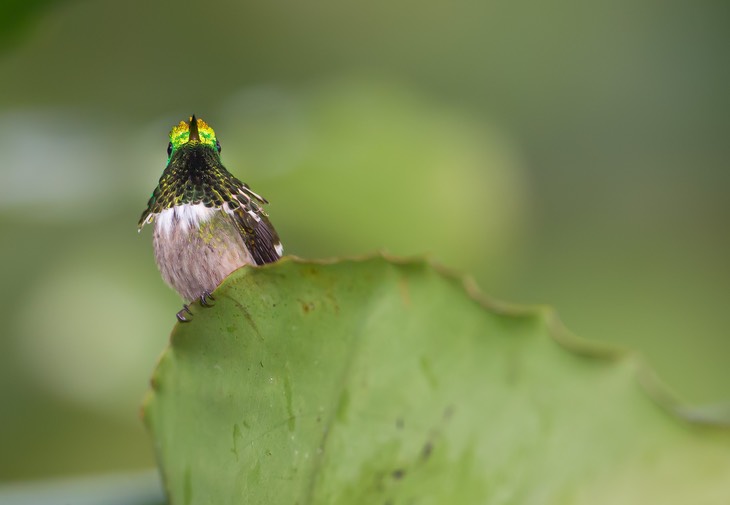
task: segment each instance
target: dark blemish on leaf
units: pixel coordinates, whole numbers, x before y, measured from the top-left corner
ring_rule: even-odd
[[[387,474],[387,472],[382,471],[378,471],[373,473],[373,485],[375,489],[379,492],[384,492],[385,489],[384,480]]]
[[[304,268],[300,270],[301,273],[303,277],[310,276],[317,276],[319,272],[317,268],[313,267],[309,267],[311,268]]]
[[[424,461],[428,459],[432,453],[433,447],[432,443],[429,440],[424,446],[421,453],[421,457]]]
[[[396,418],[396,428],[400,430],[401,429],[403,429],[404,425],[404,421],[402,418],[398,418],[397,420]]]
[[[249,425],[248,421],[244,420],[243,419],[242,424],[245,428],[250,429],[250,423]]]
[[[235,299],[231,297],[226,295],[225,297],[232,301],[237,307],[240,311],[251,327],[256,335],[263,341],[264,340],[257,327],[248,309]]]
[[[444,411],[443,418],[446,421],[450,420],[454,413],[454,409],[453,405],[449,405]]]
[[[405,475],[406,472],[405,469],[395,469],[391,474],[391,475],[394,479],[398,480],[402,479]]]
[[[314,302],[299,300],[302,312],[305,314],[307,314],[315,309],[315,305]]]
[[[249,472],[248,477],[249,482],[259,483],[261,478],[261,465],[260,460],[258,460],[252,470]]]
[[[263,368],[264,368],[263,362],[261,360],[260,362],[260,367]]]
[[[242,437],[238,424],[233,425],[232,439],[233,445],[231,451],[235,456],[237,463],[239,460],[239,456],[237,444],[238,439]]]
[[[430,361],[424,356],[422,356],[419,361],[420,368],[423,375],[432,390],[438,388],[438,382],[436,376],[433,371]]]
[[[347,417],[350,400],[349,395],[349,391],[346,389],[341,392],[337,407],[337,411],[336,415],[339,422],[344,423],[347,421]]]
[[[292,403],[292,392],[291,383],[289,377],[285,375],[284,380],[284,393],[286,402],[287,412],[289,416],[288,423],[288,428],[290,432],[294,432],[295,426],[296,418],[293,412]]]

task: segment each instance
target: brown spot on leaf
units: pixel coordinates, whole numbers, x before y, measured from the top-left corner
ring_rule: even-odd
[[[310,301],[299,300],[300,305],[301,309],[304,314],[307,314],[315,309],[315,303]]]
[[[421,453],[421,456],[423,460],[427,460],[430,456],[432,452],[433,448],[433,444],[429,441],[424,446]]]

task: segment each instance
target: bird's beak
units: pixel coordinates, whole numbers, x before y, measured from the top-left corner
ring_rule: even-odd
[[[189,142],[195,141],[200,142],[197,119],[194,114],[190,119],[189,130]]]

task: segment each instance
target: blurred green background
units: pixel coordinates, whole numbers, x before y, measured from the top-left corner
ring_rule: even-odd
[[[383,249],[402,255],[427,253],[450,267],[472,274],[489,295],[513,302],[554,304],[570,328],[583,337],[638,348],[673,389],[692,402],[718,402],[730,399],[730,236],[727,223],[730,216],[730,60],[730,4],[721,2],[586,1],[315,1],[225,2],[67,1],[5,2],[0,22],[0,283],[0,482],[140,469],[154,465],[152,447],[137,414],[151,370],[166,341],[181,300],[163,284],[154,264],[149,229],[137,234],[135,225],[165,165],[168,130],[193,112],[216,128],[226,167],[271,201],[269,212],[289,253],[305,257],[352,255]]]

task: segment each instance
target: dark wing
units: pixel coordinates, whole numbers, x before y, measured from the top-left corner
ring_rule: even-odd
[[[260,207],[247,203],[230,210],[229,214],[232,218],[240,234],[254,261],[258,265],[274,262],[281,258],[282,247],[277,233],[266,215]]]

